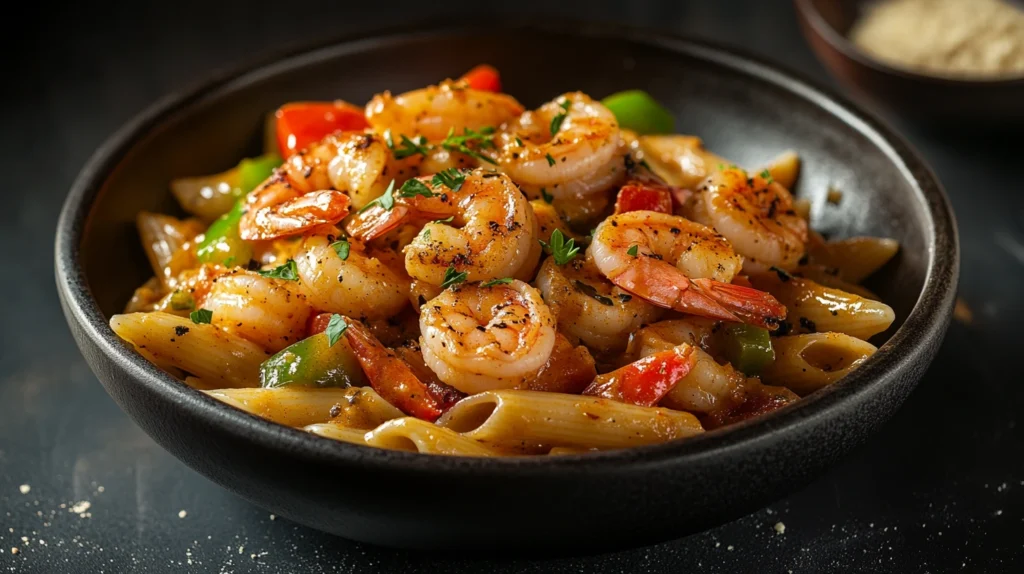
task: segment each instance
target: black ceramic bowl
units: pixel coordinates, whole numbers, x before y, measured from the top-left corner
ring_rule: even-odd
[[[763,63],[720,48],[645,31],[588,26],[559,29],[493,24],[386,33],[341,41],[219,77],[159,102],[115,134],[85,166],[69,195],[56,232],[56,274],[61,301],[72,332],[91,367],[114,400],[160,444],[205,476],[276,514],[352,539],[402,547],[465,549],[502,548],[515,552],[604,550],[674,538],[737,518],[802,486],[870,434],[895,411],[920,378],[938,348],[951,314],[958,271],[958,247],[953,214],[934,175],[899,136],[843,99]],[[217,171],[258,152],[263,114],[288,100],[339,98],[361,103],[378,91],[414,89],[457,74],[482,61],[499,67],[507,90],[532,107],[565,91],[580,89],[598,97],[625,88],[643,87],[675,112],[682,132],[700,134],[712,149],[740,163],[753,165],[791,147],[805,159],[798,192],[815,200],[814,225],[836,236],[867,234],[897,238],[904,247],[873,285],[897,311],[897,324],[878,353],[847,378],[789,408],[755,420],[684,441],[627,450],[550,458],[467,459],[380,450],[327,440],[248,415],[184,386],[144,360],[112,333],[107,318],[121,310],[133,289],[150,275],[132,221],[139,210],[176,211],[167,186],[172,177]],[[824,204],[829,182],[846,192],[838,208]]]
[[[803,33],[820,61],[842,82],[856,93],[904,117],[933,128],[998,128],[1011,131],[1024,129],[1024,77],[992,79],[968,79],[932,76],[890,66],[859,49],[846,37],[860,12],[871,0],[794,0]]]

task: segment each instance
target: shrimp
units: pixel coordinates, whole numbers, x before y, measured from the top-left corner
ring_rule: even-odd
[[[397,161],[381,137],[372,133],[349,132],[329,135],[319,142],[293,155],[264,182],[247,196],[247,210],[239,222],[240,238],[247,240],[267,240],[285,236],[302,234],[319,225],[339,223],[349,212],[349,206],[360,208],[382,193],[393,179],[398,185],[415,174],[415,167],[420,158],[416,156]]]
[[[211,324],[256,343],[269,352],[276,352],[305,337],[307,321],[313,311],[295,283],[262,276],[252,271],[234,270],[212,278],[212,284],[204,298],[196,298],[196,307],[204,308],[212,312]]]
[[[742,170],[733,168],[712,173],[700,189],[689,216],[695,220],[712,227],[728,239],[747,260],[743,269],[749,272],[764,271],[773,266],[789,271],[796,268],[807,249],[808,235],[808,223],[795,211],[793,197],[783,186],[760,175],[750,177]]]
[[[499,151],[496,159],[501,169],[520,185],[533,198],[541,197],[541,190],[557,200],[580,198],[607,190],[616,184],[625,174],[624,158],[628,150],[621,140],[617,121],[611,111],[581,92],[565,94],[533,111],[523,113],[518,119],[505,125],[496,138]],[[551,127],[557,127],[557,131],[552,135]]]
[[[334,238],[326,235],[312,235],[304,238],[294,259],[296,264],[301,285],[309,303],[318,310],[372,320],[389,318],[399,313],[408,303],[407,295],[410,281],[404,272],[399,261],[390,261],[398,258],[386,251],[368,249],[361,243],[354,240],[345,240],[347,252],[343,250],[341,255],[332,247]]]
[[[465,393],[473,394],[490,390],[512,388],[534,378],[551,356],[556,340],[555,319],[537,290],[522,281],[515,280],[510,283],[486,287],[479,284],[464,285],[446,290],[422,307],[420,316],[421,345],[424,362],[445,383]]]
[[[747,287],[728,283],[741,268],[742,258],[735,253],[726,239],[708,228],[678,216],[646,211],[637,211],[609,216],[596,229],[588,253],[601,273],[618,286],[656,305],[685,313],[733,321],[742,321],[773,329],[785,318],[786,309],[769,294]]]
[[[449,81],[436,86],[431,86],[394,96],[386,91],[373,97],[366,107],[366,118],[374,130],[380,132],[390,130],[394,133],[409,136],[423,136],[429,141],[438,141],[443,139],[453,130],[460,133],[467,128],[475,130],[485,127],[495,127],[515,118],[523,113],[524,108],[517,100],[506,94],[469,89]]]
[[[350,235],[368,241],[384,234],[406,221],[428,221],[423,230],[404,250],[406,270],[411,277],[433,285],[441,285],[450,268],[468,274],[467,281],[474,281],[510,277],[527,278],[532,275],[542,251],[537,241],[538,223],[527,200],[507,176],[483,170],[469,172],[456,192],[439,183],[429,195],[396,196],[391,210],[377,205],[354,216],[346,226]],[[421,178],[426,186],[430,178]],[[436,221],[451,218],[450,222]]]
[[[541,266],[536,279],[536,284],[545,300],[557,317],[560,329],[577,338],[588,347],[602,353],[620,352],[625,349],[629,335],[642,325],[656,320],[664,313],[662,309],[618,287],[603,276],[590,257],[578,257],[560,267],[550,256]]]

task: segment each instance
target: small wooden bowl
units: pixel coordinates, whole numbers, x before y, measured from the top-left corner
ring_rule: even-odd
[[[869,55],[854,45],[847,36],[865,0],[794,0],[802,31],[818,58],[836,78],[857,94],[903,117],[933,127],[968,127],[1024,129],[1024,77],[997,79],[965,79],[933,76],[893,67]]]

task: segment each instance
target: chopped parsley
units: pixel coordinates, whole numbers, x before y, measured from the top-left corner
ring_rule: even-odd
[[[542,240],[539,240],[540,244],[553,256],[557,265],[564,265],[573,259],[578,253],[580,248],[575,245],[574,239],[566,239],[561,230],[555,229],[552,233],[550,239],[550,243],[546,243]]]
[[[429,241],[431,236],[430,231],[430,230],[425,228],[422,233],[421,236],[424,241]]]
[[[454,215],[443,219],[435,220],[434,223],[451,223],[454,219]]]
[[[456,151],[486,162],[497,165],[497,162],[491,158],[468,146],[472,144],[481,149],[495,148],[495,145],[493,141],[495,128],[488,126],[475,130],[468,128],[464,128],[463,135],[457,136],[454,132],[454,128],[450,129],[446,137],[440,144],[441,147],[449,151]]]
[[[637,257],[638,255],[638,247],[637,245],[633,245],[627,250],[627,254],[633,257]]]
[[[336,253],[338,257],[342,260],[346,260],[349,256],[350,252],[350,243],[346,240],[340,240],[335,242],[330,245]]]
[[[454,266],[449,266],[446,270],[441,286],[442,289],[446,289],[449,287],[460,284],[466,280],[468,276],[468,272],[458,272]]]
[[[515,139],[516,145],[520,147],[523,147],[523,143],[521,139],[517,136]]]
[[[769,184],[773,183],[773,179],[771,174],[769,170],[766,168],[760,174],[761,177],[766,180],[767,183]]]
[[[265,277],[293,281],[298,281],[299,278],[297,270],[297,266],[294,260],[289,259],[282,265],[270,270],[260,270],[256,272]]]
[[[613,306],[614,302],[608,297],[601,295],[597,292],[596,288],[588,284],[582,282],[574,279],[573,284],[576,290],[595,299],[600,303],[607,306]]]
[[[552,118],[550,125],[550,132],[553,137],[560,129],[562,124],[567,116],[571,103],[568,99],[563,99],[563,101],[559,103],[559,105],[563,111]]]
[[[399,191],[400,197],[409,198],[419,195],[429,198],[435,195],[428,185],[417,179],[413,178],[406,181],[401,187]]]
[[[554,166],[556,162],[554,158],[548,152],[545,157],[549,165],[550,166]]]
[[[482,283],[480,287],[491,287],[499,285],[509,284],[513,282],[513,278],[509,277],[503,278],[495,279]]]
[[[439,185],[443,185],[454,191],[459,191],[467,176],[457,168],[449,168],[436,173],[432,178],[431,183],[435,188]]]
[[[187,291],[182,291],[178,290],[173,293],[170,298],[170,306],[172,310],[181,311],[192,311],[195,307],[195,302],[191,293]]]
[[[426,155],[429,153],[430,149],[424,137],[418,136],[414,138],[410,138],[402,134],[400,137],[400,145],[396,146],[393,140],[392,135],[390,130],[386,130],[384,134],[385,144],[392,150],[393,154],[396,159],[403,159],[417,154]]]
[[[541,188],[540,192],[543,199],[546,203],[551,204],[553,201],[553,195],[547,192],[546,188]]]
[[[373,207],[378,206],[388,211],[392,209],[394,205],[394,199],[393,194],[395,181],[391,180],[385,192],[380,196],[362,207],[357,213],[365,212]]]
[[[191,312],[189,317],[193,323],[198,324],[211,324],[213,314],[212,311],[205,309],[201,308]]]
[[[343,317],[338,314],[332,314],[325,331],[328,339],[329,346],[333,346],[337,342],[348,327],[348,325]]]

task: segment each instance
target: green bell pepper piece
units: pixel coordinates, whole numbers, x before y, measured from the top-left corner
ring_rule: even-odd
[[[242,194],[246,194],[254,189],[261,183],[270,177],[274,168],[279,167],[282,163],[281,157],[274,153],[270,153],[254,158],[242,160],[237,167],[239,175],[239,183]]]
[[[260,372],[261,388],[272,388],[296,386],[322,388],[335,387],[364,386],[368,384],[363,371],[355,354],[344,336],[331,346],[325,333],[319,333],[293,344],[269,358],[261,365]]]
[[[244,200],[239,199],[231,210],[212,223],[205,233],[203,239],[197,246],[196,251],[197,259],[202,263],[213,263],[228,266],[246,266],[253,256],[252,247],[239,236],[239,221],[245,210]]]
[[[749,376],[756,375],[775,360],[775,356],[768,330],[745,324],[732,324],[723,328],[720,334],[721,351],[723,356],[733,367]]]
[[[675,129],[675,117],[648,94],[641,90],[630,90],[612,94],[600,102],[614,114],[621,128],[632,130],[641,135],[647,134],[674,133]]]

